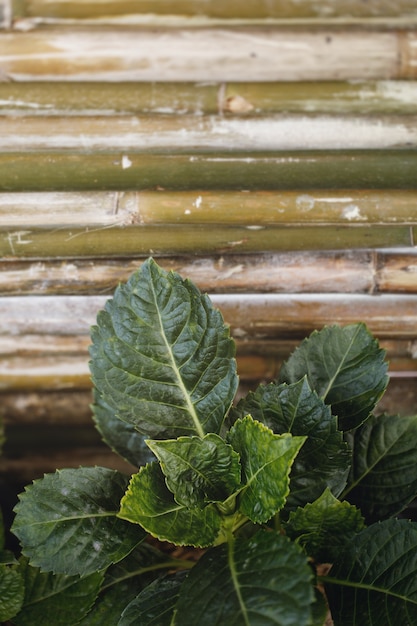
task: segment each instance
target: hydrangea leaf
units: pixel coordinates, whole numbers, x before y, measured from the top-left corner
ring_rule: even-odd
[[[147,587],[128,605],[123,613],[118,626],[136,626],[139,624],[142,626],[171,626],[176,603],[178,599],[179,592],[184,579],[184,573],[177,574],[156,580]]]
[[[23,603],[24,595],[24,583],[22,575],[18,568],[0,564],[0,622],[3,623],[13,618],[20,610]]]
[[[204,508],[189,508],[176,502],[173,495],[166,485],[165,478],[159,464],[155,462],[145,466],[136,474],[132,476],[128,489],[121,502],[119,517],[134,523],[139,524],[151,534],[161,540],[166,540],[178,545],[189,545],[201,547],[206,547],[214,542],[220,530],[221,518],[214,505],[208,505]]]
[[[204,438],[194,437],[181,437],[175,440],[153,441],[147,441],[148,445],[160,461],[161,467],[166,479],[166,483],[178,503],[189,507],[204,506],[209,502],[221,502],[234,492],[240,485],[241,472],[238,453],[219,436],[215,434],[208,434]]]
[[[281,435],[274,434],[270,429],[249,415],[236,421],[229,433],[228,438],[235,451],[240,455],[242,470],[242,482],[243,486],[239,498],[239,510],[251,520],[256,523],[265,523],[284,506],[289,492],[289,476],[294,460],[306,438],[302,437],[295,437],[288,433]]]
[[[145,536],[144,531],[116,517],[120,503],[129,479],[119,472],[105,468],[93,467],[91,468],[65,469],[49,474],[29,485],[19,497],[19,503],[15,506],[16,515],[12,530],[22,543],[24,553],[30,560],[31,564],[47,571],[70,575],[86,575],[104,568],[126,556]]]
[[[212,304],[209,298],[201,293],[190,281],[183,280],[177,273],[163,271],[152,259],[148,259],[130,278],[127,283],[118,287],[113,297],[99,314],[91,333],[93,344],[90,351],[92,359],[90,365],[94,384],[100,396],[115,412],[116,416],[132,424],[143,434],[156,439],[193,435],[201,436],[209,432],[219,432],[235,395],[237,383],[234,343],[220,313]]]
[[[305,339],[289,358],[280,371],[279,382],[294,383],[306,376],[310,386],[332,409],[332,413],[338,416],[338,428],[343,431],[355,429],[368,418],[388,385],[387,367],[384,350],[380,349],[377,341],[363,323],[343,327],[329,326],[312,333],[309,338]]]

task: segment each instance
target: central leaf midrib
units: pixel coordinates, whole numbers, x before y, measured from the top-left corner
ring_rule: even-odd
[[[156,295],[153,284],[151,286],[153,294],[160,327],[161,331],[161,335],[166,346],[172,369],[176,377],[178,386],[184,398],[186,405],[186,407],[193,421],[197,433],[200,437],[204,437],[205,433],[202,427],[197,413],[182,379],[179,368],[178,367],[170,344],[166,335]]]

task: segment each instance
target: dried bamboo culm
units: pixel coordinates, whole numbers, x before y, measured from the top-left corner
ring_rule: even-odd
[[[304,336],[326,324],[365,321],[388,353],[391,383],[380,407],[389,413],[415,413],[417,364],[417,8],[414,0],[279,1],[167,0],[0,0],[0,400],[8,438],[0,465],[0,478],[25,483],[56,467],[95,464],[130,469],[102,444],[91,422],[91,386],[88,367],[89,328],[107,298],[147,256],[193,280],[220,307],[236,341],[241,394],[276,377],[282,364]]]

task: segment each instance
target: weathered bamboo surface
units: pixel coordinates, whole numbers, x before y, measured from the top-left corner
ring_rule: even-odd
[[[352,27],[348,29],[336,27],[310,27],[254,26],[175,28],[153,28],[126,26],[73,26],[65,28],[56,26],[37,27],[25,32],[5,32],[0,39],[0,70],[5,80],[22,81],[38,80],[105,81],[237,81],[267,81],[412,79],[417,77],[417,36],[415,31],[402,28],[393,29]]]

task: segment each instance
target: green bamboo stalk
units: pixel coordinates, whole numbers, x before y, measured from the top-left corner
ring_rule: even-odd
[[[416,34],[413,30],[381,28],[318,28],[306,27],[290,28],[281,26],[253,27],[150,28],[114,25],[110,26],[75,26],[64,30],[58,26],[30,30],[24,33],[8,33],[0,42],[0,64],[6,77],[13,81],[130,81],[229,82],[245,80],[250,82],[291,81],[344,81],[348,80],[409,79],[417,77],[416,61],[417,57]]]
[[[417,188],[417,150],[399,150],[325,151],[300,151],[289,153],[231,153],[227,152],[175,154],[158,154],[113,152],[105,154],[46,152],[0,154],[0,191],[27,191],[140,190],[158,188],[177,190],[244,189],[248,190],[297,189],[389,189]]]
[[[304,226],[265,227],[257,225],[242,227],[218,227],[201,225],[134,226],[128,228],[116,227],[90,229],[26,229],[0,231],[0,255],[5,258],[31,258],[42,259],[50,257],[60,258],[125,256],[140,255],[195,254],[217,254],[273,252],[297,250],[336,250],[357,248],[412,247],[409,226],[383,226],[375,225],[335,226]]]
[[[298,112],[322,114],[360,114],[364,115],[383,114],[415,114],[415,103],[417,99],[417,81],[409,81],[311,82],[232,83],[228,84],[170,83],[139,83],[129,82],[119,83],[81,82],[76,84],[65,82],[0,82],[0,113],[5,114],[46,115],[50,116],[82,114],[113,115],[146,113],[151,114],[212,114],[222,111],[227,115],[257,116],[261,114]]]
[[[279,0],[247,0],[243,3],[239,0],[182,0],[94,0],[13,0],[15,15],[81,19],[109,16],[140,14],[155,14],[203,15],[219,18],[282,18],[293,19],[300,18],[353,17],[390,17],[416,16],[417,12],[414,0],[398,0],[394,2],[387,0],[372,0],[366,3],[355,0],[339,0],[336,4],[330,0],[322,0],[319,4],[306,0],[287,0],[283,2]]]

